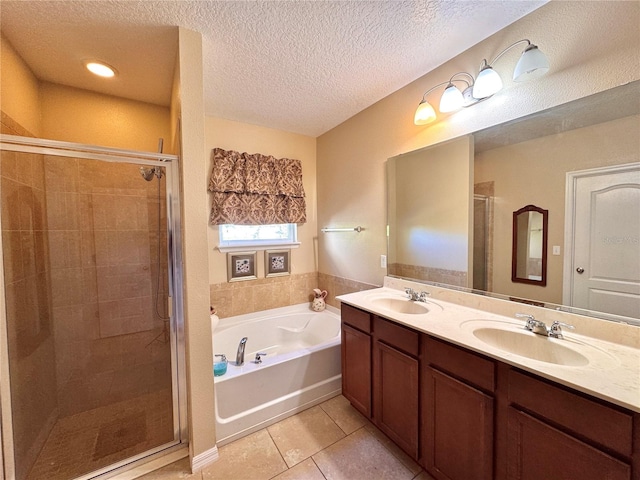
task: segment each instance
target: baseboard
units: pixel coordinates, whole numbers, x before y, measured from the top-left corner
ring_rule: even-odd
[[[215,445],[214,447],[198,455],[194,456],[191,460],[191,468],[194,473],[201,470],[205,467],[218,460],[219,456],[218,449]]]

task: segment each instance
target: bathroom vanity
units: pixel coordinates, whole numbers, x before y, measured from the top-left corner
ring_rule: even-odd
[[[342,303],[342,364],[343,396],[436,479],[467,480],[560,479],[599,480],[640,480],[640,372],[639,327],[621,325],[514,303],[457,292],[439,295],[441,289],[413,282],[388,279],[393,288],[386,287],[337,297]],[[576,329],[560,338],[550,338],[525,330],[525,321],[508,313],[515,308],[550,324],[555,320],[576,322]],[[419,301],[410,301],[403,290],[407,287],[433,294]],[[592,332],[610,326],[609,339],[580,335],[581,330]],[[610,340],[615,337],[625,339],[620,344]]]

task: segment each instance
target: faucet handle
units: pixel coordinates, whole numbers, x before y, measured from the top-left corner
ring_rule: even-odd
[[[418,301],[426,302],[426,298],[430,295],[430,293],[425,291],[421,291],[418,295]]]
[[[562,332],[562,327],[568,328],[572,330],[576,328],[572,325],[562,322],[558,321],[554,321],[551,326],[549,332],[549,336],[555,338],[561,339],[564,338]]]
[[[408,287],[404,289],[406,294],[411,298],[413,296],[414,292],[414,290],[412,288]]]
[[[533,315],[529,314],[520,313],[517,313],[514,315],[518,318],[522,318],[526,319],[525,322],[525,328],[530,331],[532,331],[538,322]]]
[[[261,357],[266,355],[269,353],[263,352],[259,352],[258,354],[257,352],[254,361],[255,364],[260,364],[262,363],[262,359]]]

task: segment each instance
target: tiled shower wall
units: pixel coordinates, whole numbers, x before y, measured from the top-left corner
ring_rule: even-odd
[[[137,396],[157,389],[170,387],[170,349],[162,332],[166,324],[156,315],[154,306],[158,252],[157,223],[157,180],[145,182],[134,165],[46,156],[45,160],[47,205],[51,253],[51,272],[53,291],[53,313],[57,360],[57,384],[60,415],[65,416]],[[166,247],[161,249],[160,314],[166,315]],[[166,245],[166,222],[162,200],[161,245]]]

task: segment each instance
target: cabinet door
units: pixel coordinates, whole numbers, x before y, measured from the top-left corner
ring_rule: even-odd
[[[343,324],[341,345],[342,355],[342,393],[349,400],[353,406],[368,418],[371,418],[371,336]]]
[[[512,407],[509,407],[508,418],[508,446],[507,475],[510,480],[530,480],[551,479],[574,480],[630,480],[632,467],[588,445]]]
[[[491,480],[493,475],[493,433],[494,415],[493,398],[474,388],[430,367],[424,367],[423,372],[423,380],[422,393],[424,401],[423,420],[423,460],[429,473],[439,480]]]
[[[418,360],[407,355],[377,340],[374,346],[373,378],[374,416],[374,423],[399,446],[414,459],[418,459],[419,403],[419,386]]]

